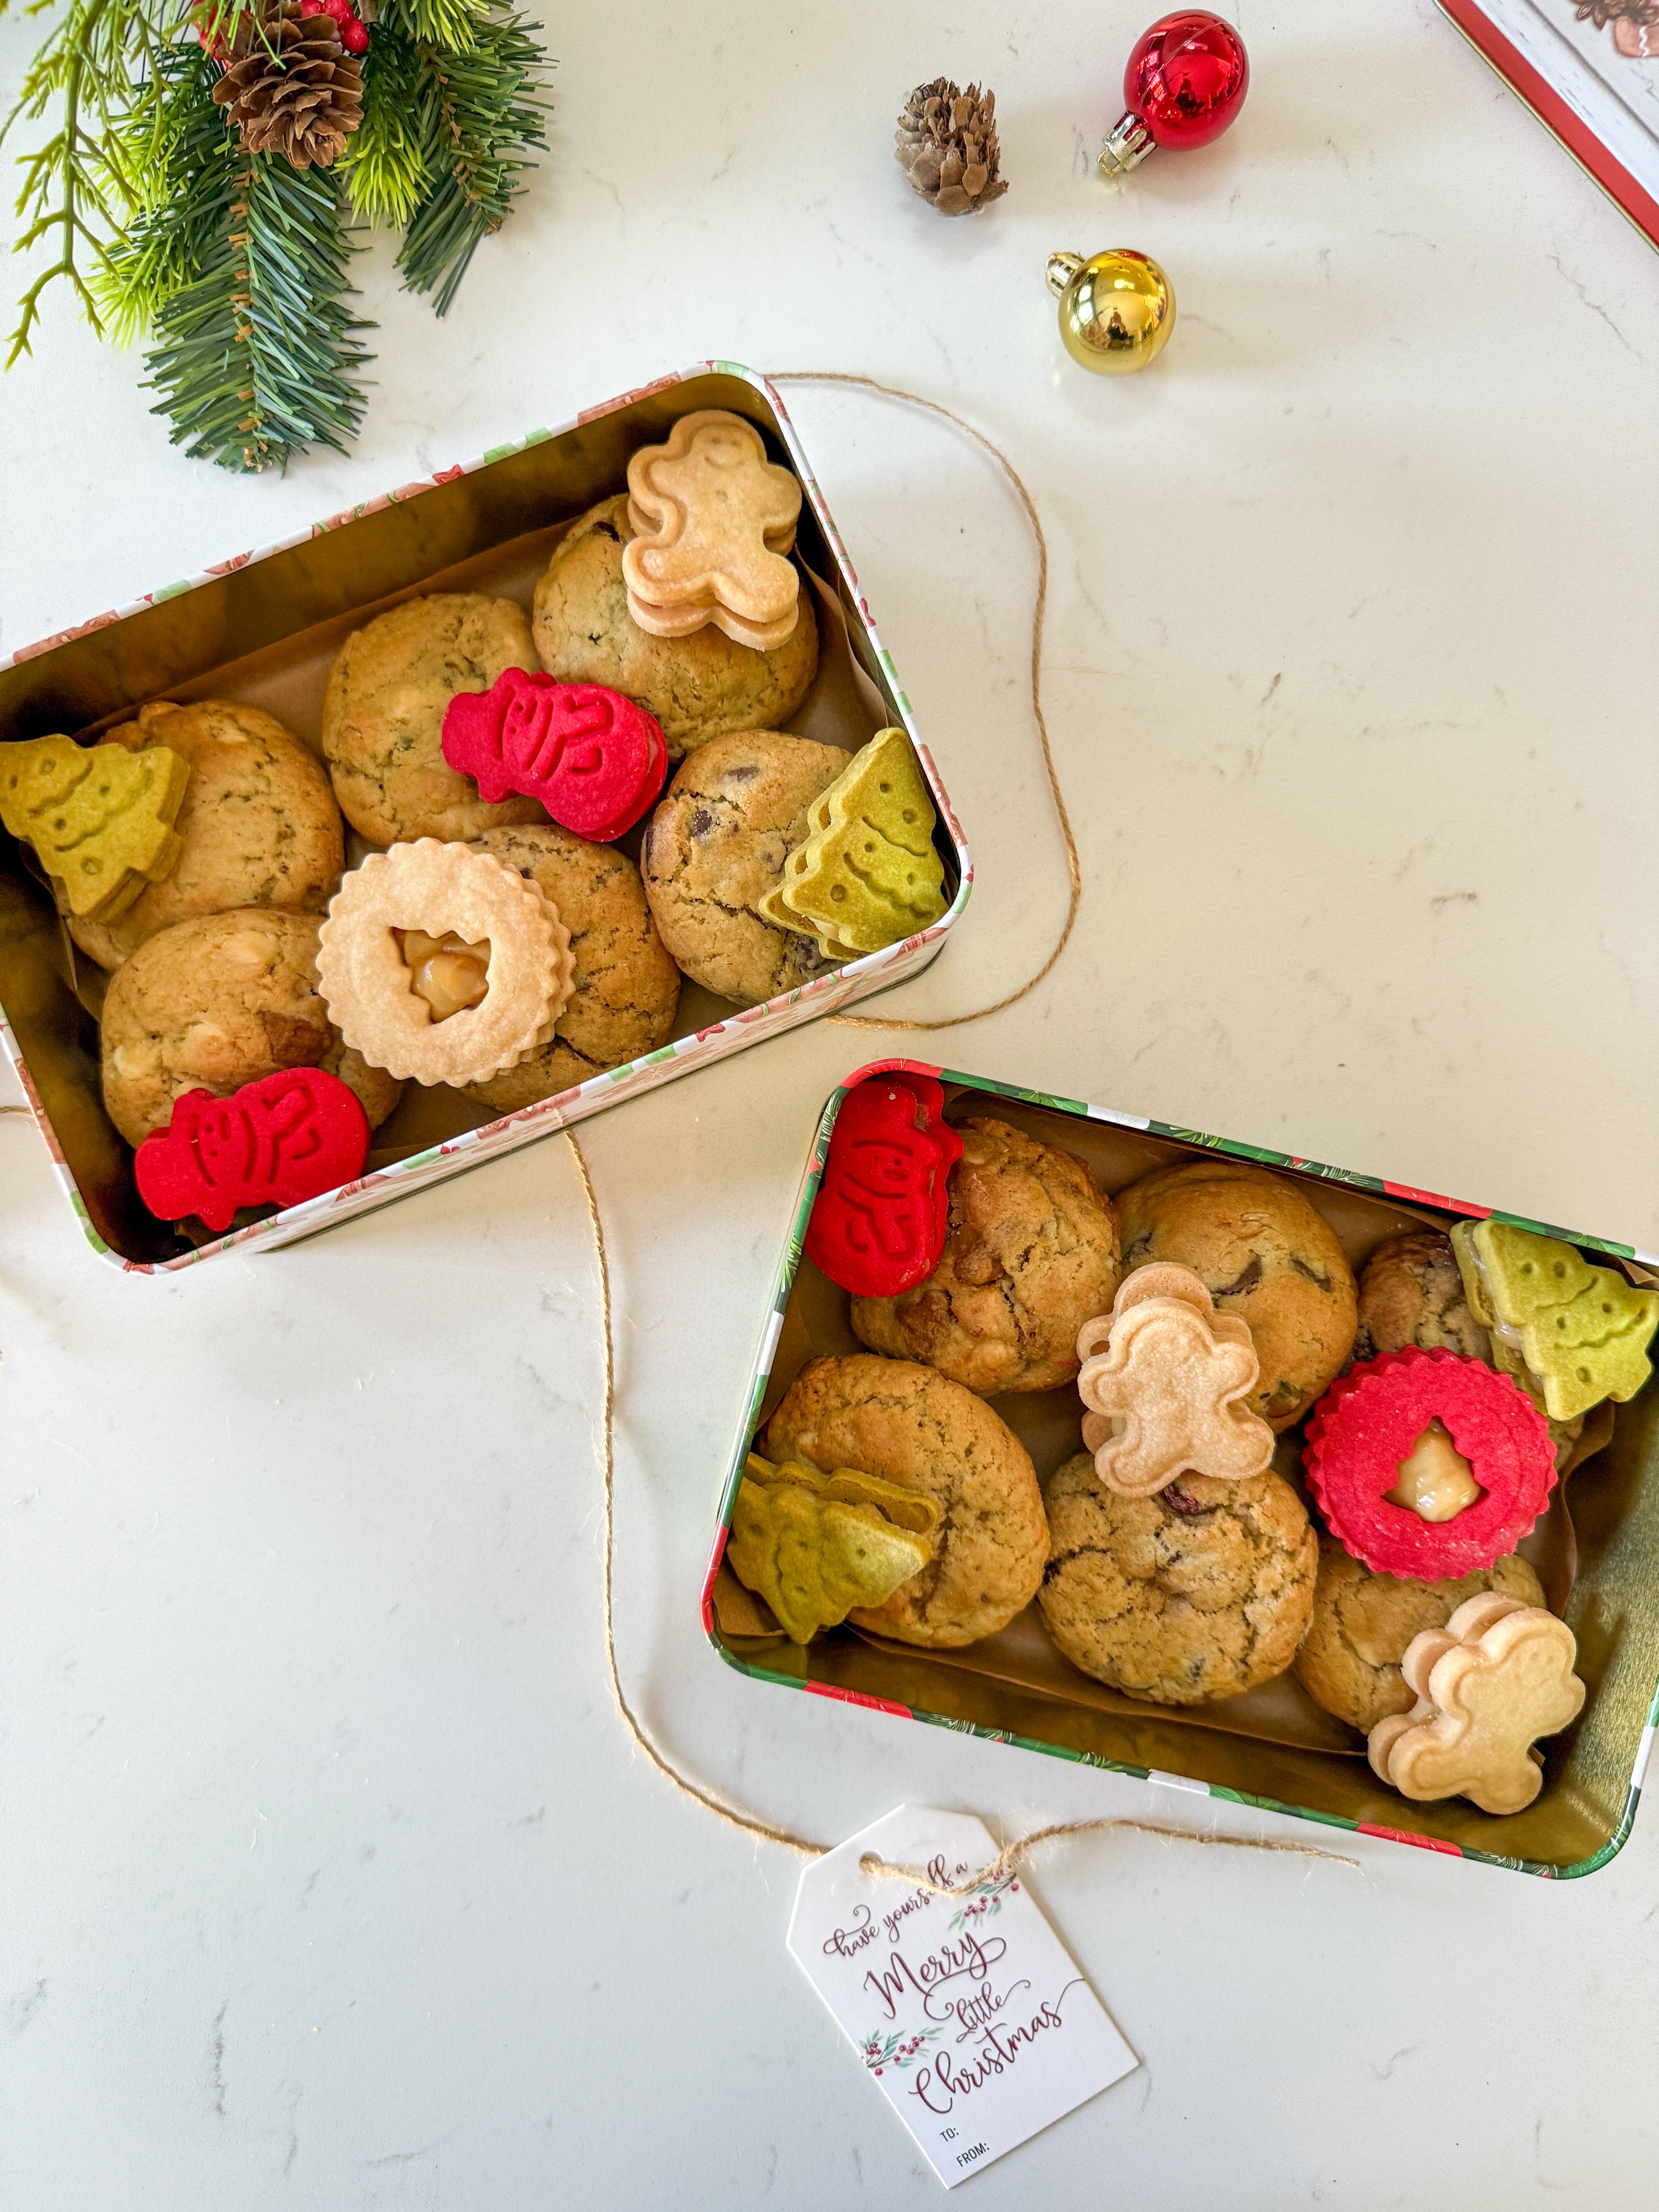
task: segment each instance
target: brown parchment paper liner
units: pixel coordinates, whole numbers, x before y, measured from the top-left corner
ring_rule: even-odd
[[[480,592],[514,600],[529,613],[535,587],[556,544],[573,526],[568,518],[434,574],[416,586],[305,630],[161,695],[182,703],[217,696],[261,707],[322,757],[321,710],[328,672],[344,639],[392,606],[438,592]],[[793,733],[855,752],[884,726],[887,717],[880,694],[856,659],[840,598],[796,553],[794,563],[813,592],[820,639],[820,666],[809,696],[786,726]],[[371,1171],[497,1119],[499,1113],[447,1086],[427,1087],[410,1082],[396,1112],[374,1133],[367,1168]],[[110,975],[79,951],[60,918],[58,933],[63,973],[86,1012],[99,1020]],[[684,979],[673,1036],[691,1036],[730,1015],[732,1005]],[[347,825],[347,869],[375,849]],[[636,862],[649,815],[616,845]],[[76,734],[86,738],[133,717],[129,708]],[[179,1232],[199,1244],[216,1236],[187,1222]],[[50,885],[37,864],[31,872],[50,896]],[[24,847],[25,866],[35,857]]]
[[[1127,1698],[1075,1668],[1052,1644],[1035,1601],[1004,1631],[968,1648],[926,1650],[848,1626],[841,1632],[878,1650],[1008,1685],[1028,1693],[1111,1713],[1208,1729],[1285,1747],[1364,1757],[1365,1738],[1318,1707],[1291,1672],[1233,1698],[1171,1707]],[[947,1097],[947,1119],[988,1114],[1084,1158],[1107,1192],[1114,1194],[1153,1169],[1194,1156],[1192,1149],[1115,1125],[1084,1121],[956,1085]],[[848,1297],[801,1256],[760,1413],[763,1425],[809,1358],[863,1352],[850,1328]],[[1614,1408],[1605,1404],[1593,1412],[1552,1494],[1546,1513],[1518,1548],[1537,1571],[1551,1611],[1565,1616],[1577,1575],[1578,1547],[1567,1498],[1567,1476],[1611,1440]],[[1274,1169],[1294,1181],[1336,1233],[1356,1273],[1381,1243],[1413,1226],[1444,1227],[1441,1216],[1340,1183]],[[1042,1481],[1081,1448],[1081,1405],[1073,1384],[1047,1393],[1004,1395],[989,1401],[1028,1449]],[[722,1633],[757,1651],[783,1637],[763,1601],[743,1587],[723,1561],[711,1596]],[[1301,1476],[1301,1424],[1278,1441],[1273,1469],[1295,1487],[1319,1525]]]

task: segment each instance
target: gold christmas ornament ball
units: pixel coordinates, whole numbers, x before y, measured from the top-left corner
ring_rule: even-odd
[[[1150,257],[1133,249],[1112,249],[1085,258],[1073,252],[1051,254],[1047,267],[1048,286],[1060,297],[1059,327],[1066,349],[1082,367],[1097,374],[1121,374],[1145,368],[1161,353],[1175,325],[1176,309],[1174,290],[1164,270]]]

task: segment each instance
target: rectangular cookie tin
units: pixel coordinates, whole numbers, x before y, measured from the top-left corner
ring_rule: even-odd
[[[152,697],[249,696],[279,714],[300,678],[319,697],[322,668],[346,632],[398,601],[435,588],[520,592],[567,523],[622,485],[629,457],[694,409],[726,408],[750,418],[804,485],[797,544],[816,579],[824,661],[803,718],[830,680],[836,734],[860,744],[879,726],[902,724],[914,743],[934,799],[949,908],[928,929],[755,1008],[740,1011],[684,981],[676,1036],[658,1050],[532,1106],[498,1118],[451,1093],[422,1092],[382,1128],[361,1180],[215,1238],[195,1242],[149,1216],[136,1197],[130,1153],[102,1112],[96,1022],[76,989],[72,953],[44,889],[0,830],[0,1048],[16,1070],[66,1197],[95,1253],[132,1272],[182,1267],[237,1246],[278,1246],[422,1188],[774,1035],[911,977],[935,957],[966,902],[973,874],[967,845],[793,424],[774,387],[742,364],[711,360],[673,374],[546,430],[349,508],[287,540],[230,559],[0,660],[0,739],[97,731]],[[317,746],[314,726],[295,732]]]
[[[736,1492],[753,1438],[808,1357],[861,1351],[847,1325],[844,1300],[803,1255],[805,1233],[840,1106],[854,1084],[880,1069],[914,1068],[944,1082],[949,1111],[987,1111],[1085,1157],[1109,1193],[1160,1165],[1213,1152],[1266,1165],[1299,1182],[1355,1258],[1387,1236],[1424,1224],[1446,1227],[1461,1216],[1510,1221],[1626,1262],[1638,1279],[1659,1282],[1659,1255],[1315,1162],[908,1059],[860,1067],[832,1093],[819,1119],[720,1495],[719,1521],[701,1601],[704,1632],[726,1662],[752,1678],[1243,1804],[1536,1875],[1573,1878],[1606,1865],[1630,1832],[1659,1716],[1659,1378],[1617,1413],[1612,1443],[1564,1479],[1527,1550],[1576,1633],[1587,1705],[1574,1729],[1545,1744],[1546,1784],[1532,1808],[1503,1819],[1459,1798],[1415,1805],[1382,1785],[1370,1770],[1360,1735],[1321,1712],[1290,1678],[1182,1714],[1118,1695],[1073,1668],[1048,1641],[1035,1604],[999,1637],[956,1652],[932,1652],[843,1627],[801,1649],[785,1639],[722,1562]],[[1079,1401],[1068,1389],[992,1401],[1030,1452],[1041,1478],[1080,1447]],[[1295,1480],[1297,1443],[1282,1440],[1276,1469]]]

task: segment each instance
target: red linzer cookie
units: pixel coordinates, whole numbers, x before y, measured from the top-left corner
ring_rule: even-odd
[[[849,1093],[837,1118],[805,1242],[807,1254],[829,1279],[857,1297],[895,1297],[924,1281],[939,1264],[947,1229],[949,1171],[962,1154],[963,1139],[943,1121],[944,1091],[935,1078],[907,1071],[867,1078]]]
[[[186,1091],[175,1103],[168,1127],[145,1138],[134,1156],[139,1195],[149,1210],[161,1220],[177,1221],[194,1215],[216,1232],[227,1231],[239,1208],[269,1205],[290,1206],[333,1188],[361,1174],[369,1146],[369,1125],[362,1103],[343,1081],[317,1067],[277,1072],[242,1086],[226,1100],[203,1088]]]
[[[1351,1553],[1377,1572],[1428,1580],[1469,1574],[1513,1552],[1542,1513],[1556,1473],[1547,1425],[1510,1378],[1477,1360],[1447,1352],[1406,1349],[1357,1365],[1322,1398],[1310,1419],[1304,1454],[1309,1484],[1329,1528]]]
[[[655,800],[665,778],[667,755],[660,726],[649,713],[620,693],[596,684],[572,684],[515,668],[507,669],[486,692],[456,694],[445,710],[441,744],[449,767],[474,778],[485,801],[495,804],[513,792],[538,800],[558,824],[592,842],[611,842],[635,824]]]

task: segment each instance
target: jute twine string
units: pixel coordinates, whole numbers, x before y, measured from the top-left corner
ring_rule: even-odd
[[[808,1858],[823,1857],[833,1846],[807,1839],[748,1813],[689,1778],[659,1748],[630,1705],[620,1680],[615,1651],[613,1598],[614,1534],[614,1356],[608,1249],[592,1177],[574,1131],[566,1127],[564,1134],[579,1177],[592,1229],[600,1293],[603,1400],[597,1441],[603,1484],[604,1530],[603,1621],[605,1659],[610,1686],[618,1712],[635,1743],[668,1782],[731,1827],[791,1850]],[[1110,1817],[1054,1824],[1037,1829],[1005,1848],[989,1867],[957,1888],[936,1885],[921,1869],[896,1866],[868,1853],[860,1862],[861,1870],[871,1878],[896,1877],[943,1898],[965,1895],[1012,1870],[1039,1846],[1057,1839],[1113,1830],[1129,1830],[1177,1841],[1276,1853],[1358,1869],[1356,1859],[1297,1843],[1202,1833],[1124,1817]]]
[[[1030,526],[1038,556],[1038,580],[1032,618],[1030,667],[1030,697],[1048,780],[1066,849],[1070,888],[1066,918],[1056,943],[1041,968],[1021,986],[990,1004],[958,1015],[931,1019],[893,1016],[837,1014],[828,1018],[836,1024],[870,1030],[927,1031],[959,1025],[1000,1011],[1023,999],[1046,978],[1064,952],[1078,916],[1083,886],[1077,843],[1055,766],[1042,699],[1042,656],[1049,558],[1045,535],[1035,502],[1014,465],[994,443],[971,423],[941,404],[852,372],[774,372],[769,380],[775,383],[803,381],[860,386],[893,400],[928,411],[949,422],[989,455],[1013,488]]]

